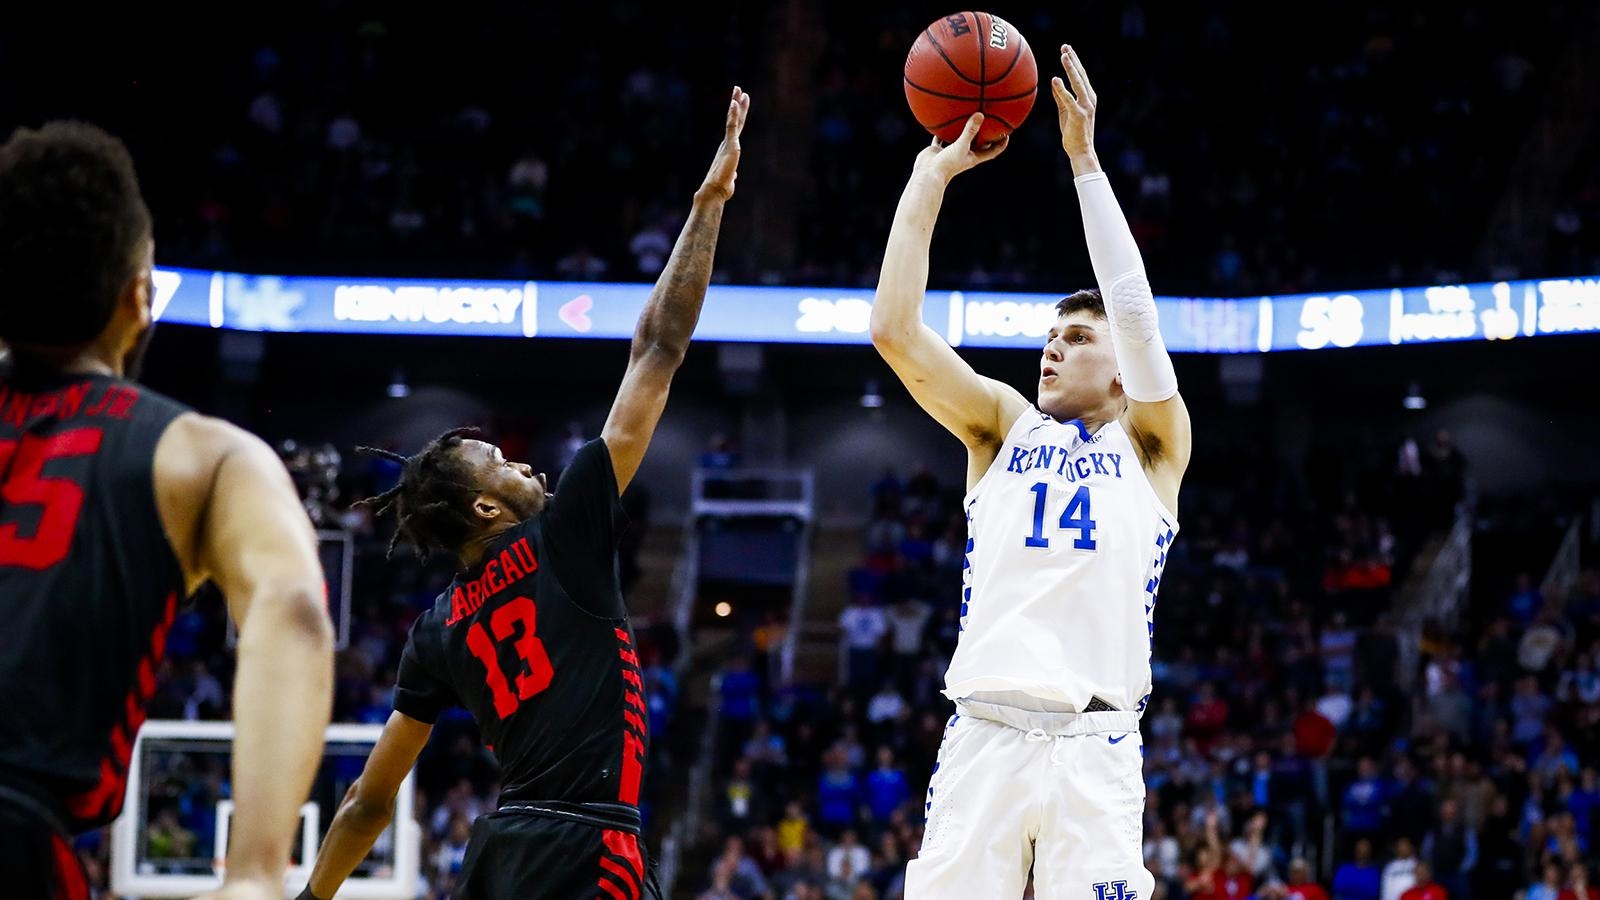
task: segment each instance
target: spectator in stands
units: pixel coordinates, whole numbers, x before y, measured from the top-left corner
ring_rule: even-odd
[[[801,802],[791,800],[786,807],[785,814],[777,829],[779,847],[787,860],[797,860],[804,851],[810,831],[810,824]]]
[[[735,897],[739,900],[752,900],[769,897],[769,887],[757,863],[746,853],[743,839],[736,835],[726,838],[723,852],[712,864],[711,878],[713,886],[713,897],[720,900],[725,896]],[[720,895],[714,892],[723,891]]]
[[[1544,864],[1541,878],[1527,889],[1526,900],[1560,900],[1563,889],[1563,874],[1562,867],[1557,863],[1552,861]]]
[[[1143,855],[1146,866],[1170,895],[1177,891],[1182,874],[1182,849],[1178,840],[1169,833],[1164,817],[1157,815],[1146,826]]]
[[[1329,894],[1311,877],[1309,864],[1306,859],[1297,857],[1289,864],[1289,876],[1284,886],[1283,897],[1287,900],[1329,900]]]
[[[1414,845],[1410,839],[1402,836],[1395,841],[1394,850],[1394,857],[1383,869],[1381,881],[1381,900],[1403,900],[1404,894],[1418,884],[1418,861],[1415,855]]]
[[[1563,775],[1569,778],[1576,778],[1579,774],[1579,763],[1576,754],[1567,746],[1559,728],[1552,725],[1546,727],[1542,747],[1533,761],[1531,769],[1534,776],[1539,780],[1541,789],[1548,790],[1553,789]]]
[[[877,750],[877,768],[867,777],[866,788],[867,804],[871,812],[873,822],[880,828],[886,826],[895,812],[904,806],[909,797],[909,789],[905,773],[895,763],[893,750],[886,745]]]
[[[1590,882],[1590,867],[1580,862],[1571,867],[1568,886],[1560,895],[1561,900],[1600,900],[1600,888]]]
[[[840,836],[839,843],[829,851],[827,863],[828,874],[831,884],[853,891],[857,883],[868,876],[871,863],[870,853],[867,848],[861,845],[855,829],[845,829]]]
[[[754,823],[764,821],[765,791],[759,789],[752,779],[752,764],[749,758],[743,757],[735,762],[732,773],[727,782],[718,803],[718,817],[724,828],[733,833],[742,833]]]
[[[1358,763],[1358,776],[1345,790],[1343,798],[1343,832],[1346,840],[1373,839],[1382,834],[1389,795],[1389,786],[1380,773],[1376,761],[1370,757],[1362,757]]]
[[[722,749],[726,759],[748,739],[761,712],[760,676],[752,670],[749,658],[741,655],[732,660],[721,674],[718,688],[720,725],[723,736]]]
[[[1522,572],[1517,576],[1515,585],[1507,601],[1507,611],[1513,623],[1520,627],[1527,627],[1544,607],[1544,597],[1534,584],[1530,573]]]
[[[1255,884],[1255,879],[1250,872],[1246,862],[1236,855],[1229,853],[1223,867],[1222,892],[1221,897],[1225,900],[1247,900],[1252,895]]]
[[[1190,705],[1186,717],[1185,735],[1195,741],[1201,753],[1208,753],[1227,725],[1229,710],[1227,702],[1218,696],[1214,685],[1208,682],[1200,685],[1195,701]]]
[[[1389,832],[1394,835],[1407,837],[1415,844],[1426,834],[1434,819],[1437,803],[1433,785],[1424,781],[1415,765],[1408,756],[1401,756],[1395,765],[1395,776],[1387,785],[1387,812]]]
[[[1477,833],[1462,821],[1459,806],[1454,799],[1444,799],[1438,807],[1438,822],[1423,841],[1422,857],[1450,897],[1465,900],[1470,897],[1469,879],[1478,859]]]
[[[156,813],[155,819],[147,826],[145,838],[146,844],[145,857],[154,861],[191,859],[197,840],[196,835],[181,824],[178,810],[172,806],[165,806]],[[166,871],[180,871],[175,868]]]
[[[1268,814],[1263,811],[1256,811],[1246,822],[1244,833],[1234,839],[1229,846],[1229,856],[1241,864],[1244,872],[1250,875],[1253,883],[1265,881],[1271,875],[1273,859],[1271,851],[1266,844],[1266,831],[1268,823]]]
[[[1526,747],[1531,746],[1544,732],[1546,716],[1554,704],[1552,699],[1540,691],[1538,680],[1533,675],[1526,675],[1517,680],[1515,692],[1510,704],[1513,721],[1511,736],[1517,743]]]
[[[1600,778],[1593,763],[1583,769],[1580,783],[1565,792],[1566,809],[1573,815],[1577,833],[1592,846],[1596,823],[1596,811],[1600,809]]]
[[[1418,861],[1415,866],[1415,884],[1400,895],[1400,900],[1448,900],[1452,895],[1442,886],[1433,880],[1431,869],[1428,863],[1423,861]]]
[[[868,703],[866,716],[869,723],[880,728],[887,726],[904,716],[908,709],[905,700],[896,689],[893,681],[885,681],[879,690]]]
[[[468,843],[471,837],[472,824],[470,820],[458,816],[452,819],[446,839],[441,843],[434,860],[435,872],[449,885],[454,885],[463,864]]]
[[[1518,646],[1517,657],[1519,665],[1527,672],[1542,675],[1547,672],[1556,654],[1567,638],[1569,629],[1561,619],[1555,604],[1547,604],[1531,626],[1527,628]]]
[[[858,697],[864,698],[882,683],[879,668],[879,645],[888,630],[888,621],[881,608],[875,605],[870,595],[856,595],[854,604],[840,613],[839,624],[848,653],[847,662],[847,684]]]
[[[862,798],[860,780],[849,765],[846,751],[842,747],[836,746],[825,755],[826,765],[819,782],[817,797],[821,832],[833,838],[857,821]]]
[[[902,691],[907,689],[922,661],[924,647],[923,636],[932,612],[928,604],[912,596],[907,596],[894,605],[888,613],[888,618],[892,631],[892,641],[894,656],[894,676]]]

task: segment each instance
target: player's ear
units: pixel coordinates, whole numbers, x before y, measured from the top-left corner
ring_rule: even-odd
[[[491,495],[483,493],[475,497],[473,503],[473,514],[483,523],[491,522],[499,518],[503,508],[497,499]]]
[[[153,286],[151,276],[153,264],[153,242],[149,242],[144,249],[141,263],[119,293],[118,305],[124,308],[141,329],[149,326],[154,319],[153,300]]]

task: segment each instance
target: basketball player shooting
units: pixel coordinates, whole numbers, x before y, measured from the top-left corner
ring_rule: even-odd
[[[1040,899],[1150,900],[1154,884],[1142,861],[1143,778],[1139,720],[1150,696],[1153,611],[1160,576],[1174,533],[1179,485],[1190,455],[1190,424],[1161,335],[1141,256],[1092,147],[1096,95],[1075,52],[1061,47],[1066,80],[1053,79],[1062,143],[1072,167],[1098,290],[1082,290],[1062,300],[1041,355],[1036,404],[1009,386],[977,374],[921,317],[931,237],[946,186],[953,177],[1004,152],[1007,139],[975,148],[983,116],[975,113],[956,142],[922,150],[894,217],[871,318],[872,341],[921,406],[968,447],[967,541],[958,646],[947,672],[945,694],[956,702],[929,786],[924,844],[907,870],[906,895],[918,898],[1021,897],[1031,868]]]
[[[333,641],[315,535],[286,470],[266,443],[232,425],[197,413],[136,383],[137,364],[153,329],[153,227],[128,152],[118,139],[83,123],[52,122],[37,130],[19,129],[0,150],[0,337],[12,350],[9,366],[0,362],[0,592],[7,619],[0,633],[0,897],[87,899],[91,891],[68,836],[108,824],[121,812],[134,740],[145,718],[178,604],[208,579],[217,583],[240,630],[232,712],[236,722],[231,781],[236,810],[220,898],[279,898],[299,815],[321,755],[332,699]]]
[[[639,791],[648,741],[641,672],[617,574],[616,549],[626,523],[619,495],[633,479],[664,409],[672,377],[684,358],[707,290],[725,202],[734,191],[749,97],[736,88],[727,109],[724,136],[682,232],[638,322],[628,366],[600,438],[581,448],[553,494],[527,464],[508,462],[496,446],[470,438],[472,429],[450,431],[410,458],[392,456],[403,464],[399,485],[374,501],[399,517],[396,541],[407,540],[424,556],[436,550],[455,555],[462,567],[452,583],[415,623],[401,658],[393,712],[365,767],[333,819],[303,897],[332,898],[391,820],[396,792],[426,743],[439,713],[453,704],[468,708],[503,769],[499,810],[476,821],[456,887],[456,897],[638,900],[655,894],[640,845]]]

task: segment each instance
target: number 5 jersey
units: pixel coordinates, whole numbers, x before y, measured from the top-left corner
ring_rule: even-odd
[[[7,620],[0,630],[0,787],[23,792],[73,833],[108,823],[120,812],[134,737],[145,718],[176,609],[186,592],[181,567],[168,542],[157,507],[154,479],[155,448],[170,423],[190,410],[129,380],[97,375],[19,374],[0,370],[0,606]]]
[[[1118,421],[1109,422],[1092,436],[1078,419],[1061,422],[1032,409],[1014,422],[994,462],[963,500],[968,522],[958,645],[946,675],[946,695],[954,700],[982,692],[1022,691],[1038,699],[1069,704],[1079,713],[1105,707],[1142,713],[1150,693],[1154,611],[1161,576],[1178,524],[1150,486],[1130,437]]]

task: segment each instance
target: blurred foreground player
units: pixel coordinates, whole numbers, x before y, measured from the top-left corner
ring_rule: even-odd
[[[507,461],[497,446],[471,439],[472,429],[449,431],[403,463],[399,485],[371,502],[399,517],[396,541],[409,540],[423,556],[439,550],[457,556],[461,568],[452,583],[414,625],[401,659],[393,712],[362,773],[341,805],[319,852],[305,896],[331,898],[392,819],[395,796],[445,707],[459,704],[470,711],[503,770],[499,810],[476,820],[456,889],[458,898],[636,899],[656,895],[640,844],[639,790],[648,740],[640,667],[618,580],[616,548],[626,523],[619,497],[638,469],[666,403],[672,377],[685,356],[708,286],[724,203],[733,194],[749,98],[735,87],[726,115],[724,138],[667,265],[640,316],[626,372],[600,438],[583,446],[563,473],[555,495],[528,465]]]
[[[68,841],[71,834],[103,826],[121,811],[131,748],[153,691],[176,606],[209,578],[219,585],[240,630],[233,711],[237,729],[231,781],[236,810],[222,897],[280,897],[292,838],[321,753],[331,705],[332,635],[314,534],[286,471],[266,444],[232,425],[202,416],[132,381],[152,329],[152,230],[129,155],[120,142],[88,124],[54,123],[15,134],[0,150],[0,336],[12,354],[0,367],[0,600],[7,620],[0,632],[0,896],[87,898],[88,885]]]
[[[1062,142],[1073,169],[1091,261],[1099,287],[1064,297],[1042,348],[1035,401],[1002,383],[979,375],[921,318],[931,236],[946,185],[954,176],[1001,153],[1005,144],[974,148],[982,117],[975,114],[954,144],[922,150],[894,217],[872,314],[872,341],[922,407],[968,447],[965,546],[959,642],[946,674],[946,695],[956,703],[929,786],[924,842],[905,874],[908,898],[1021,897],[1030,869],[1040,899],[1150,900],[1155,885],[1142,860],[1144,793],[1139,723],[1151,690],[1153,614],[1165,559],[1177,529],[1177,493],[1190,456],[1191,425],[1164,342],[1140,252],[1093,151],[1095,95],[1075,54],[1063,46],[1061,60],[1071,86],[1054,79]]]

